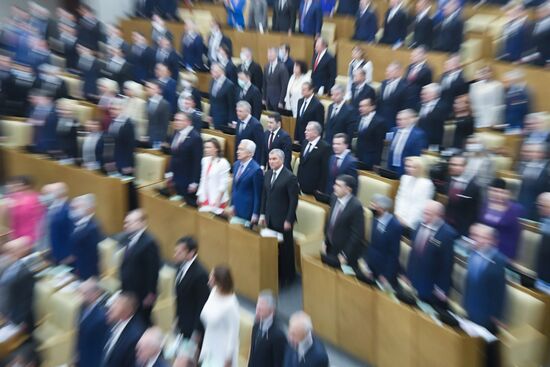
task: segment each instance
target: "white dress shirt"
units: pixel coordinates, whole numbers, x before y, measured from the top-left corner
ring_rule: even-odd
[[[416,177],[408,175],[402,175],[395,201],[395,208],[394,213],[402,219],[409,228],[415,229],[422,219],[422,216],[426,203],[434,198],[435,188],[433,182],[429,179],[422,177]]]

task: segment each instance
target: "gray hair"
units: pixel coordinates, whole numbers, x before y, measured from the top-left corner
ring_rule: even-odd
[[[289,324],[297,324],[307,333],[311,333],[313,330],[313,324],[311,318],[308,314],[303,311],[297,311],[291,315],[289,322]]]
[[[247,101],[241,100],[236,104],[236,108],[243,108],[248,111],[249,114],[251,111],[251,105]]]
[[[319,122],[315,121],[311,121],[305,126],[309,126],[311,125],[316,131],[319,135],[320,137],[323,131],[322,125]]]
[[[95,194],[90,193],[75,197],[72,201],[73,202],[82,204],[85,208],[87,210],[94,209],[96,206],[96,198]]]
[[[265,300],[268,305],[273,309],[277,308],[276,307],[276,300],[273,291],[269,290],[263,290],[259,293],[258,298],[258,300],[263,299],[261,300]]]
[[[250,153],[250,154],[254,155],[254,154],[256,150],[256,145],[252,140],[246,139],[242,139],[244,140],[241,140],[240,144],[244,144],[244,149]]]
[[[431,83],[424,86],[423,89],[425,89],[432,92],[437,96],[439,97],[441,93],[441,88],[439,84],[437,83]]]
[[[343,94],[345,93],[345,88],[340,84],[336,84],[331,88],[331,92],[338,91]]]
[[[390,210],[393,204],[393,200],[388,197],[384,195],[377,193],[375,194],[374,194],[371,200],[374,203],[378,206],[382,208],[386,211]]]
[[[285,153],[280,149],[275,148],[277,149],[272,149],[269,153],[270,157],[271,155],[275,155],[278,156],[279,159],[281,159],[281,161],[284,161],[285,157]]]

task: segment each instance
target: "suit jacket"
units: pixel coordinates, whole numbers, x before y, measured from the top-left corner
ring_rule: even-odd
[[[59,78],[55,84],[46,81],[40,77],[37,77],[33,88],[48,91],[54,100],[65,98],[69,98],[67,83],[63,79]]]
[[[542,27],[541,30],[535,33],[536,27],[540,22],[540,20],[533,28],[533,30],[530,35],[530,42],[529,42],[532,47],[533,51],[539,53],[533,63],[538,66],[546,66],[550,61],[550,28],[546,27]]]
[[[109,328],[106,315],[107,311],[101,301],[90,310],[82,309],[79,318],[78,336],[76,348],[78,367],[96,367],[101,365],[102,359],[102,354],[109,335]]]
[[[178,4],[177,0],[159,0],[158,3],[157,9],[163,18],[173,20],[179,20],[177,13],[178,5]]]
[[[385,227],[381,226],[376,218],[373,218],[371,239],[366,251],[366,261],[373,274],[375,277],[384,276],[392,285],[396,284],[399,265],[399,260],[400,246],[402,227],[398,220],[391,214],[391,218]]]
[[[124,87],[124,83],[129,80],[133,80],[134,77],[132,65],[126,61],[124,61],[118,70],[109,69],[109,62],[103,64],[102,75],[104,77],[113,80],[117,82],[119,86],[119,90],[122,91]]]
[[[164,81],[160,80],[159,81],[162,87],[162,94],[164,99],[170,104],[171,108],[171,113],[174,114],[177,110],[177,103],[178,99],[177,90],[177,84],[176,80],[170,78]]]
[[[376,94],[374,89],[366,83],[365,83],[363,87],[358,91],[358,86],[354,83],[352,83],[351,88],[351,97],[350,104],[353,106],[356,113],[359,114],[359,104],[362,100],[367,99],[371,99],[371,102],[374,103],[376,102]]]
[[[380,165],[382,153],[384,147],[384,143],[386,131],[386,123],[376,112],[367,128],[363,128],[359,131],[360,125],[360,120],[358,127],[357,136],[356,155],[358,159],[366,165],[369,170],[375,165]]]
[[[296,210],[298,202],[299,188],[297,177],[287,168],[283,167],[272,186],[271,182],[273,174],[272,170],[267,171],[264,179],[262,200],[260,213],[264,215],[268,227],[279,232],[284,232],[284,222],[287,221],[293,224],[296,220]]]
[[[300,154],[300,158],[298,172],[298,179],[301,191],[306,194],[312,195],[317,191],[323,191],[326,186],[326,181],[328,173],[328,167],[326,163],[332,153],[331,145],[320,139],[314,149],[305,156],[304,155],[308,144],[307,140],[303,142]]]
[[[262,163],[264,155],[264,134],[263,127],[257,119],[251,116],[246,126],[242,132],[240,131],[242,123],[241,121],[238,121],[236,129],[237,133],[235,137],[235,161],[236,159],[236,154],[238,146],[243,139],[252,140],[256,145],[256,149],[253,158],[258,164]]]
[[[240,29],[245,29],[244,14],[244,9],[246,5],[246,1],[242,0],[231,0],[232,7],[225,6],[227,14],[227,22],[230,27]]]
[[[162,55],[159,49],[155,50],[155,63],[162,63],[166,64],[171,74],[172,79],[177,81],[179,77],[179,70],[180,58],[178,54],[171,48],[166,55]]]
[[[265,334],[264,336],[260,330],[259,331],[260,326],[259,322],[255,322],[252,330],[251,341],[251,348],[249,358],[248,367],[279,367],[283,365],[284,354],[287,343],[287,340],[285,334],[278,324],[277,320],[274,316],[273,322]]]
[[[251,106],[251,115],[255,118],[259,120],[261,118],[262,108],[262,95],[260,90],[254,85],[250,85],[245,94],[242,88],[238,89],[236,98],[234,99],[237,101],[246,100]]]
[[[269,152],[273,149],[281,149],[285,155],[284,166],[291,170],[292,148],[292,140],[287,132],[281,128],[277,132],[272,141],[271,146],[269,146],[269,140],[271,132],[267,131],[264,132],[264,139],[265,153],[261,164],[265,167],[268,167],[268,160]]]
[[[362,14],[360,9],[357,13],[355,23],[355,31],[352,39],[358,41],[362,41],[371,43],[375,41],[375,37],[378,30],[378,23],[377,16],[374,10],[370,7]]]
[[[536,267],[535,269],[537,273],[537,278],[545,282],[550,283],[550,269],[547,265],[550,260],[550,234],[547,233],[542,235],[541,241],[539,247],[537,255]]]
[[[77,65],[77,69],[80,75],[83,79],[83,93],[85,97],[89,97],[98,94],[97,87],[97,81],[100,75],[102,68],[102,62],[97,59],[95,59],[89,67],[83,66],[80,57]]]
[[[179,331],[186,338],[190,338],[195,330],[204,333],[204,327],[201,322],[200,317],[201,312],[210,294],[210,289],[208,285],[208,273],[197,258],[195,259],[181,280],[175,284],[176,296],[176,307],[177,323]]]
[[[499,59],[506,61],[513,62],[517,61],[523,57],[527,50],[529,46],[530,40],[530,35],[532,30],[532,26],[525,21],[524,24],[518,28],[517,28],[511,33],[507,35],[503,34],[502,48],[500,52]],[[511,27],[511,24],[507,23],[504,28]]]
[[[265,72],[263,80],[263,89],[262,87],[263,98],[266,102],[268,109],[277,110],[278,103],[284,103],[289,77],[287,70],[284,64],[280,62],[277,62],[275,69],[272,74],[270,71],[270,65],[266,64],[264,68]]]
[[[181,62],[184,68],[187,68],[196,71],[201,71],[205,69],[203,59],[205,53],[206,47],[200,34],[195,34],[193,39],[184,35],[182,36],[181,45],[181,54],[182,52]]]
[[[481,203],[481,195],[479,186],[478,186],[473,178],[466,185],[462,191],[456,194],[451,191],[451,187],[452,183],[447,185],[446,190],[448,197],[448,201],[446,207],[446,221],[455,228],[460,235],[468,235],[470,226],[478,220]]]
[[[449,114],[449,110],[448,107],[443,100],[439,99],[435,105],[430,112],[425,115],[420,117],[417,123],[417,126],[422,129],[423,129],[426,135],[429,145],[437,145],[441,146],[443,141],[444,127],[445,122]]]
[[[424,46],[429,50],[432,46],[434,34],[434,22],[430,15],[428,13],[419,21],[415,19],[413,29],[413,38],[411,46],[414,47]]]
[[[459,52],[463,37],[463,28],[464,24],[461,18],[460,20],[460,15],[455,15],[457,16],[452,16],[452,19],[445,21],[441,22],[439,26],[434,30],[436,37],[434,43],[434,49],[438,51],[453,53]]]
[[[357,128],[357,119],[354,108],[345,102],[334,117],[332,116],[335,105],[333,102],[328,109],[327,120],[325,124],[325,128],[324,137],[325,141],[331,145],[333,136],[339,133],[343,133],[347,134],[351,138],[354,134],[354,132]]]
[[[526,218],[532,220],[538,221],[539,219],[538,210],[536,202],[539,195],[544,192],[550,191],[550,166],[547,161],[542,163],[542,166],[537,175],[532,175],[528,172],[531,170],[527,168],[525,163],[521,164],[518,171],[521,176],[521,183],[518,195],[518,201],[524,208],[527,214]]]
[[[430,66],[427,62],[422,65],[418,71],[414,72],[416,64],[410,64],[407,68],[404,79],[405,78],[407,82],[409,99],[408,105],[420,112],[421,102],[421,92],[423,87],[431,83],[432,83],[432,71]]]
[[[130,320],[120,335],[114,346],[111,349],[107,355],[106,350],[103,351],[102,356],[102,362],[101,367],[135,367],[136,359],[136,354],[135,349],[139,340],[147,328],[143,323],[138,315],[134,315]]]
[[[334,196],[332,197],[330,210],[327,219],[324,230],[325,236],[325,242],[327,245],[327,255],[336,257],[339,254],[343,254],[346,258],[349,265],[354,266],[358,258],[363,253],[365,234],[365,223],[363,207],[358,198],[352,195],[344,208],[341,210],[333,224],[333,212],[338,199]]]
[[[70,207],[69,203],[65,202],[60,206],[56,208],[50,208],[47,215],[49,226],[49,234],[51,250],[51,254],[56,263],[58,263],[71,255],[71,235],[74,229],[74,224],[69,215]]]
[[[163,98],[161,98],[154,107],[150,104],[152,103],[149,99],[147,103],[148,131],[149,143],[162,142],[166,140],[166,139],[169,122],[171,115],[171,107],[169,103]]]
[[[327,49],[322,57],[318,62],[315,68],[315,63],[317,59],[317,53],[314,53],[312,61],[311,78],[316,94],[322,86],[324,90],[323,94],[330,94],[330,89],[334,86],[336,75],[337,77],[336,68],[336,60],[333,55],[330,54]]]
[[[120,269],[121,290],[132,292],[137,296],[140,302],[149,294],[157,294],[157,286],[160,264],[160,260],[158,248],[156,241],[146,230],[130,248],[126,247]]]
[[[57,150],[59,148],[59,144],[57,138],[58,115],[53,107],[49,107],[50,111],[45,116],[35,109],[35,111],[31,113],[31,119],[34,116],[38,117],[43,120],[43,125],[34,125],[33,140],[34,149],[38,153],[46,153],[53,150]]]
[[[78,21],[77,32],[78,43],[83,45],[95,51],[99,51],[99,42],[104,40],[104,36],[101,29],[102,27],[100,22],[96,19],[92,21],[83,18]]]
[[[219,46],[216,47],[215,52],[217,53],[217,47],[220,47],[223,45],[227,47],[228,48],[230,53],[229,57],[232,57],[233,50],[232,46],[232,42],[230,38],[222,34],[222,37]],[[207,45],[209,61],[213,62],[210,57],[210,56],[212,52],[213,51],[211,47],[213,47],[210,42],[211,40],[211,36],[209,36]],[[218,60],[213,60],[215,61],[217,61]]]
[[[264,31],[268,31],[267,12],[268,6],[266,0],[258,0],[250,4],[253,5],[249,9],[248,15],[247,28],[253,30],[260,30],[260,24]]]
[[[378,101],[377,110],[386,121],[388,130],[392,128],[396,125],[396,117],[398,112],[408,107],[407,105],[409,93],[406,80],[401,78],[391,93],[387,96],[384,94],[388,84],[388,80],[384,80],[381,85]]]
[[[305,111],[301,114],[302,107],[304,102],[304,98],[299,99],[297,107],[298,115],[296,119],[296,124],[294,136],[294,140],[302,142],[305,138],[305,129],[308,123],[312,121],[319,122],[324,127],[324,107],[314,94],[306,107]]]
[[[209,90],[210,111],[210,115],[212,118],[214,126],[219,129],[222,126],[226,126],[230,121],[234,120],[235,112],[235,93],[234,84],[229,79],[225,79],[222,85],[214,96],[212,92],[213,90],[214,81],[211,82]]]
[[[505,123],[514,128],[522,128],[525,116],[530,112],[530,94],[527,87],[522,87],[518,88],[514,87],[515,88],[508,88],[505,97],[505,101],[506,105],[504,115]]]
[[[230,59],[228,61],[224,67],[225,75],[236,87],[238,84],[237,80],[238,78],[238,72],[237,68]]]
[[[182,142],[181,140],[175,149],[171,149],[171,157],[168,170],[174,174],[172,179],[179,195],[187,195],[188,191],[188,186],[193,183],[199,184],[201,171],[201,162],[203,154],[203,144],[200,132],[193,128]],[[175,133],[171,140],[172,144],[177,135]]]
[[[300,32],[304,34],[314,36],[321,33],[321,30],[323,22],[323,13],[321,5],[318,0],[310,0],[311,4],[307,10],[307,13],[304,13],[304,9],[305,1],[301,2],[299,14],[300,28]]]
[[[81,227],[77,226],[76,225],[70,237],[71,250],[72,254],[76,258],[75,263],[75,269],[80,279],[84,280],[99,275],[99,267],[98,244],[103,238],[101,230],[98,224],[94,218],[91,218],[86,224]]]
[[[261,66],[257,63],[253,61],[251,61],[251,62],[247,69],[246,70],[244,66],[245,65],[241,64],[237,68],[239,72],[247,70],[250,73],[251,77],[251,82],[255,87],[261,91],[263,87],[263,72]]]
[[[262,171],[258,163],[253,158],[247,165],[242,174],[238,177],[239,168],[242,163],[240,161],[236,161],[233,165],[233,171],[235,175],[233,180],[232,191],[232,205],[234,208],[236,216],[248,220],[252,219],[252,215],[260,215],[261,199],[264,179]]]
[[[419,298],[428,301],[434,301],[434,288],[437,287],[447,295],[451,285],[451,276],[454,259],[454,252],[453,248],[454,242],[458,236],[455,230],[444,222],[439,229],[432,235],[422,250],[418,247],[417,238],[421,227],[412,235],[412,248],[409,256],[407,268],[407,275],[411,282],[413,287],[417,290]]]
[[[391,8],[389,8],[386,14],[384,22],[384,29],[382,37],[379,42],[385,44],[393,45],[397,42],[404,42],[407,35],[407,16],[403,9],[399,9],[390,20],[389,17]]]
[[[272,26],[272,30],[276,32],[288,32],[289,30],[294,33],[295,29],[296,19],[296,14],[297,10],[294,1],[285,0],[283,7],[281,9],[281,0],[277,0],[273,7]]]
[[[359,1],[355,0],[343,0],[338,2],[338,6],[336,12],[337,14],[342,15],[348,15],[352,16],[356,14],[358,10],[359,6]]]
[[[130,119],[126,119],[117,131],[110,128],[104,136],[104,160],[107,162],[113,162],[116,164],[116,168],[120,171],[124,168],[130,167],[134,168],[134,151],[136,146],[134,125]]]
[[[328,355],[324,346],[316,337],[313,337],[313,344],[304,356],[304,360],[300,361],[296,350],[294,350],[288,343],[284,354],[283,367],[328,367],[329,365]]]
[[[104,145],[103,132],[97,141],[95,146],[93,150],[95,156],[96,162],[100,164],[100,166],[103,166],[105,162],[103,156],[104,149]],[[83,159],[85,154],[84,149],[84,145],[83,145],[79,147],[78,156],[78,157]],[[83,163],[95,163],[93,162],[84,162],[83,160]],[[86,140],[87,136],[83,139]]]
[[[400,165],[398,166],[393,165],[394,145],[394,141],[396,141],[397,133],[398,129],[393,129],[394,136],[393,137],[388,154],[387,165],[388,163],[388,168],[396,172],[400,177],[404,172],[404,162],[406,157],[413,156],[420,156],[423,150],[427,148],[428,146],[426,135],[422,129],[415,127],[413,127],[402,150],[401,155]]]
[[[127,56],[127,60],[133,65],[133,74],[134,81],[142,83],[145,80],[151,79],[155,76],[153,72],[155,65],[155,51],[151,47],[147,46],[145,48],[141,48],[134,45],[130,49],[130,51]]]
[[[452,106],[456,97],[463,94],[467,94],[469,90],[469,86],[464,77],[462,71],[450,82],[446,82],[445,79],[449,77],[447,73],[442,74],[440,83],[441,87],[441,94],[440,98],[449,106]]]
[[[79,57],[76,46],[76,39],[71,39],[69,40],[62,40],[62,53],[66,60],[66,68],[70,70],[75,69],[78,62]]]
[[[2,298],[2,302],[0,311],[6,319],[16,325],[25,323],[28,331],[31,332],[34,328],[33,305],[34,283],[34,276],[25,261],[21,259],[4,270],[3,274],[0,277],[0,295]]]
[[[350,175],[357,179],[357,160],[350,151],[348,153],[336,168],[336,157],[333,153],[330,157],[327,164],[328,168],[326,187],[324,192],[329,195],[333,193],[333,186],[337,177],[343,174]]]

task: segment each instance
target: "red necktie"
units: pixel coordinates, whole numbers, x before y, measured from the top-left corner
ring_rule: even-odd
[[[314,65],[314,71],[316,70],[318,65],[321,58],[321,53],[319,53],[316,58]]]

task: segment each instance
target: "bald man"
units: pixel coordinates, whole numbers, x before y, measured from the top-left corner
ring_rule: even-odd
[[[445,209],[443,205],[436,201],[429,201],[426,205],[423,214],[422,222],[412,237],[412,249],[409,256],[407,270],[407,279],[411,286],[416,289],[419,299],[434,304],[445,304],[447,300],[447,295],[451,285],[451,276],[454,258],[453,245],[458,235],[453,228],[444,222]]]

